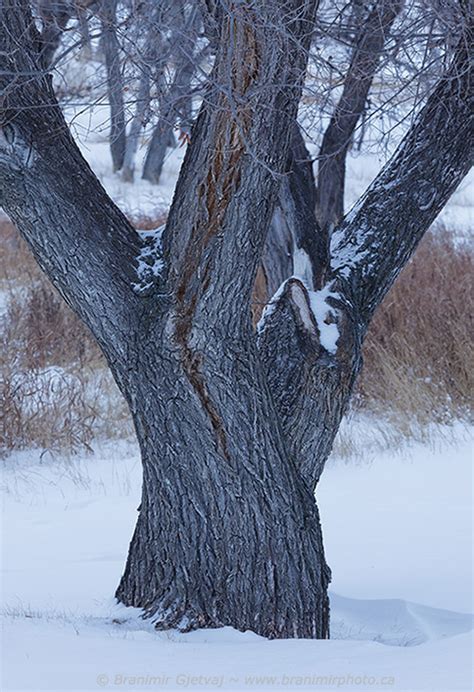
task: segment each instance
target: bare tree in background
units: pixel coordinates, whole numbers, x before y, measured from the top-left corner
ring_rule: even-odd
[[[90,36],[87,18],[88,11],[98,6],[100,0],[35,0],[34,5],[41,26],[40,37],[42,57],[45,65],[50,67],[61,43],[63,35],[71,21],[76,17],[81,37],[80,45],[90,51]]]
[[[254,332],[251,319],[252,292],[282,182],[300,162],[290,147],[297,141],[296,119],[318,4],[316,0],[220,3],[215,0],[204,1],[205,24],[217,48],[215,63],[191,138],[165,229],[140,237],[108,197],[73,142],[39,59],[36,33],[26,0],[0,0],[2,15],[0,70],[2,113],[0,137],[0,201],[59,290],[94,333],[132,412],[143,461],[143,493],[136,527],[117,597],[124,604],[142,608],[161,629],[230,626],[272,637],[328,637],[329,631],[328,572],[314,494],[360,367],[362,341],[375,310],[421,238],[470,168],[472,153],[472,98],[470,89],[473,16],[466,4],[459,40],[442,75],[399,148],[353,210],[333,232],[330,247],[327,228],[306,225],[305,232],[320,236],[304,238],[300,247],[328,248],[326,252],[299,251],[300,278],[287,276]]]
[[[377,0],[367,16],[362,19],[351,61],[344,81],[343,92],[335,108],[329,125],[324,134],[318,157],[318,179],[317,183],[318,199],[318,221],[324,230],[333,228],[343,219],[344,209],[345,163],[348,150],[356,127],[364,111],[372,82],[380,60],[386,39],[395,20],[403,5],[403,0]]]
[[[110,106],[110,146],[114,172],[120,170],[124,162],[126,147],[126,125],[124,99],[124,86],[120,56],[120,45],[116,34],[117,14],[117,0],[100,0],[100,6],[99,13],[102,29],[101,44],[104,52],[107,75],[108,98]]]
[[[138,26],[145,27],[145,36],[142,56],[140,62],[140,71],[134,115],[131,121],[126,143],[126,147],[122,172],[122,179],[126,182],[133,182],[135,169],[135,158],[139,147],[141,135],[144,127],[148,121],[151,104],[151,90],[154,77],[158,71],[162,73],[165,63],[161,54],[163,50],[163,41],[161,28],[163,16],[166,12],[165,3],[156,3],[152,0],[142,3],[140,10],[143,14],[143,22],[140,22],[140,16],[136,17]]]

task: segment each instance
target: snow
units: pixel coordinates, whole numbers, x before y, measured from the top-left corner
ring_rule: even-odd
[[[298,280],[302,285],[298,290],[298,283],[293,283],[291,287],[291,293],[293,301],[297,306],[302,320],[307,329],[315,331],[311,318],[312,314],[318,328],[320,343],[323,348],[331,354],[335,354],[337,350],[337,343],[339,336],[339,332],[336,322],[336,310],[327,302],[328,298],[338,298],[338,294],[331,291],[332,282],[318,291],[309,290],[303,277],[294,275],[282,283],[265,307],[257,326],[257,333],[262,334],[269,318],[274,312],[288,282],[294,279]]]
[[[132,215],[161,213],[170,206],[179,172],[187,146],[181,146],[168,151],[159,185],[154,185],[141,178],[141,170],[146,150],[142,145],[137,154],[135,180],[133,184],[122,181],[119,173],[113,173],[108,139],[109,127],[109,110],[107,104],[103,103],[88,103],[86,108],[80,104],[70,104],[65,107],[65,116],[75,138],[83,154],[111,197],[127,214]],[[383,151],[376,147],[371,151],[359,152],[352,150],[348,153],[345,192],[345,207],[348,211],[354,206],[379,172],[397,145],[399,138],[394,136],[389,147]],[[474,206],[472,198],[472,191],[474,183],[474,171],[470,171],[439,215],[437,221],[460,234],[471,233],[474,222]],[[314,159],[317,153],[317,145],[313,142],[308,142],[308,148]],[[142,138],[143,142],[147,141],[150,132],[145,131]]]
[[[142,248],[136,259],[137,265],[136,271],[139,281],[133,284],[134,290],[139,293],[145,291],[153,285],[153,280],[159,277],[165,266],[162,249],[162,236],[165,228],[165,224],[155,229],[137,231],[143,244]]]
[[[4,461],[2,473],[2,528],[3,689],[61,690],[132,689],[344,689],[447,690],[470,689],[472,633],[472,583],[470,509],[472,499],[471,442],[465,429],[455,429],[456,446],[446,444],[441,437],[433,449],[417,443],[397,453],[386,451],[359,464],[332,457],[317,491],[328,559],[333,571],[331,598],[333,638],[329,641],[294,640],[268,641],[250,632],[242,633],[227,628],[186,633],[154,631],[150,622],[139,619],[139,611],[118,605],[112,597],[123,567],[140,500],[141,470],[136,445],[124,442],[104,445],[93,455],[67,459],[48,458],[36,452],[19,452]],[[361,419],[359,434],[362,440],[370,435],[370,423]]]
[[[349,242],[346,241],[345,234],[343,229],[338,229],[332,234],[330,242],[331,264],[331,270],[340,272],[338,273],[345,278],[349,277],[352,269],[356,267],[367,255],[369,251],[361,249],[364,238],[365,228],[362,226],[358,231],[355,238]],[[363,197],[346,215],[346,223],[350,223],[363,203]]]
[[[370,446],[371,423],[362,419],[356,436],[366,443],[360,460],[332,457],[317,490],[328,561],[332,568],[330,641],[295,640],[273,641],[227,628],[189,633],[158,632],[134,610],[116,604],[113,595],[123,568],[140,501],[141,469],[137,446],[127,442],[102,444],[93,455],[71,458],[51,458],[39,452],[20,452],[2,461],[2,533],[1,576],[2,624],[2,690],[52,690],[143,689],[260,689],[468,690],[472,682],[472,443],[462,428],[453,431],[458,445],[447,444],[440,436],[435,448],[416,443],[402,451],[374,451]],[[131,185],[112,172],[108,139],[109,108],[101,103],[88,107],[68,105],[65,113],[84,155],[110,195],[127,214],[162,217],[170,202],[186,147],[170,151],[158,187],[140,178],[144,147],[138,152],[136,181]],[[387,158],[379,153],[349,154],[347,165],[346,208],[350,208],[373,180]],[[438,219],[461,235],[473,227],[472,172],[452,197]],[[137,259],[138,288],[146,288],[162,272],[161,229],[140,233],[144,246]],[[328,285],[320,292],[307,292],[324,348],[334,354],[338,335],[328,298],[335,297]],[[295,273],[309,282],[307,256],[295,256]],[[348,247],[339,258],[343,272],[359,259]],[[285,283],[266,307],[259,330],[274,310]],[[331,243],[336,250],[340,239],[336,230]]]
[[[285,279],[272,297],[263,309],[261,317],[256,326],[257,332],[259,334],[263,333],[266,326],[267,321],[274,312],[279,301],[283,294],[289,279]]]
[[[141,171],[147,147],[141,146],[137,154],[135,179],[133,183],[122,181],[120,173],[113,173],[110,150],[108,141],[110,116],[108,106],[104,104],[89,104],[86,108],[70,105],[65,108],[65,116],[77,143],[82,153],[108,193],[120,208],[129,216],[153,215],[162,216],[164,210],[167,210],[171,202],[175,186],[186,148],[181,146],[168,151],[159,185],[155,185],[141,178]],[[144,143],[149,136],[149,132],[144,131],[142,139]]]
[[[311,308],[318,326],[320,337],[320,343],[323,348],[331,354],[335,354],[337,350],[337,343],[339,336],[338,326],[335,322],[336,316],[336,312],[327,301],[328,298],[337,298],[338,294],[331,291],[332,282],[318,291],[308,291]]]

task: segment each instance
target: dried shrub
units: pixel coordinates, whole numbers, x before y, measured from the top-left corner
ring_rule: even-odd
[[[472,241],[461,239],[443,227],[438,227],[425,236],[418,249],[395,283],[373,320],[364,347],[364,366],[357,386],[356,401],[360,405],[378,412],[382,410],[393,417],[405,416],[408,425],[410,419],[418,423],[434,422],[448,422],[455,418],[467,418],[472,411],[474,386],[474,250]]]
[[[0,359],[0,453],[33,446],[54,451],[74,452],[80,448],[89,447],[95,436],[102,435],[109,437],[126,435],[132,431],[128,410],[113,380],[95,340],[87,328],[68,306],[41,271],[27,247],[9,221],[1,220],[0,225],[1,254],[0,259],[1,288],[4,307],[0,320],[2,347]]]
[[[27,448],[32,446],[55,451],[65,450],[73,452],[80,448],[89,447],[94,435],[94,425],[96,414],[93,404],[89,399],[85,382],[78,377],[58,368],[48,368],[41,370],[31,370],[9,369],[3,365],[0,378],[0,395],[2,403],[0,435],[2,442],[2,452]]]
[[[6,327],[4,331],[6,340],[13,344],[17,343],[17,361],[22,368],[31,369],[43,368],[49,365],[67,365],[71,363],[83,365],[101,361],[102,357],[95,340],[87,328],[77,317],[45,277],[41,275],[20,290],[11,291],[5,317]]]
[[[5,290],[9,285],[19,283],[25,283],[42,274],[31,252],[19,235],[15,227],[6,217],[2,217],[0,212],[0,286]]]
[[[64,302],[40,270],[29,250],[9,221],[0,219],[0,287],[6,303],[0,325],[3,347],[0,357],[1,408],[0,413],[0,451],[36,446],[45,449],[67,451],[90,445],[95,436],[119,437],[133,432],[128,410],[107,368],[103,357],[90,332]],[[474,303],[474,252],[472,242],[461,240],[445,229],[438,228],[426,236],[414,256],[400,276],[374,318],[364,348],[364,367],[358,382],[353,408],[385,415],[396,427],[396,437],[418,437],[433,422],[444,422],[467,417],[472,408],[474,362],[473,327]],[[135,217],[131,220],[138,229],[150,230],[166,222],[165,214]],[[390,445],[395,441],[383,432],[382,438]]]

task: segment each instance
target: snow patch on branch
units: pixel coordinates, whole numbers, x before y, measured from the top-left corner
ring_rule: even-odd
[[[331,282],[318,291],[309,290],[302,279],[297,276],[293,276],[283,282],[266,306],[257,325],[257,333],[261,334],[264,330],[269,317],[273,314],[285,290],[286,285],[291,281],[296,279],[299,283],[294,283],[291,287],[291,297],[299,311],[302,322],[307,329],[314,331],[314,321],[319,332],[319,340],[322,347],[329,353],[333,355],[337,352],[337,343],[340,335],[337,323],[337,311],[327,302],[329,298],[338,299],[339,294],[331,290],[333,283]]]
[[[328,298],[338,299],[339,294],[331,291],[332,283],[331,282],[318,291],[308,291],[309,300],[311,309],[317,324],[320,336],[320,343],[323,348],[331,354],[335,354],[337,350],[337,343],[340,335],[336,321],[337,315],[336,310],[327,302]]]
[[[366,229],[362,228],[358,230],[355,236],[348,239],[345,230],[348,224],[344,223],[344,227],[335,231],[331,238],[330,252],[331,256],[331,269],[338,272],[342,277],[348,278],[351,272],[360,262],[366,258],[368,254],[368,250],[361,249],[366,235]],[[349,216],[346,221],[350,222]]]
[[[143,246],[139,254],[136,258],[137,265],[136,271],[139,281],[133,284],[133,289],[138,293],[142,293],[152,287],[163,271],[165,263],[164,262],[162,244],[162,238],[165,224],[155,229],[149,230],[138,230],[137,232],[142,240]]]

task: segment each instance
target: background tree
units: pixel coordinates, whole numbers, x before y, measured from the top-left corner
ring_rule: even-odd
[[[55,284],[94,333],[132,413],[142,454],[144,481],[138,520],[117,597],[154,617],[157,627],[187,630],[198,627],[230,625],[271,637],[327,637],[329,632],[328,569],[325,560],[314,490],[328,456],[360,366],[362,342],[374,312],[422,236],[470,167],[472,147],[471,68],[472,12],[466,5],[460,39],[445,70],[400,147],[350,214],[333,233],[328,253],[300,253],[300,277],[286,278],[254,332],[251,319],[252,292],[283,178],[291,178],[296,120],[317,9],[315,0],[276,0],[266,3],[204,3],[205,25],[217,47],[215,62],[182,168],[166,227],[152,234],[139,236],[106,194],[72,140],[40,60],[37,34],[26,0],[2,0],[1,88],[0,201]],[[328,248],[327,228],[315,227],[318,246]]]

